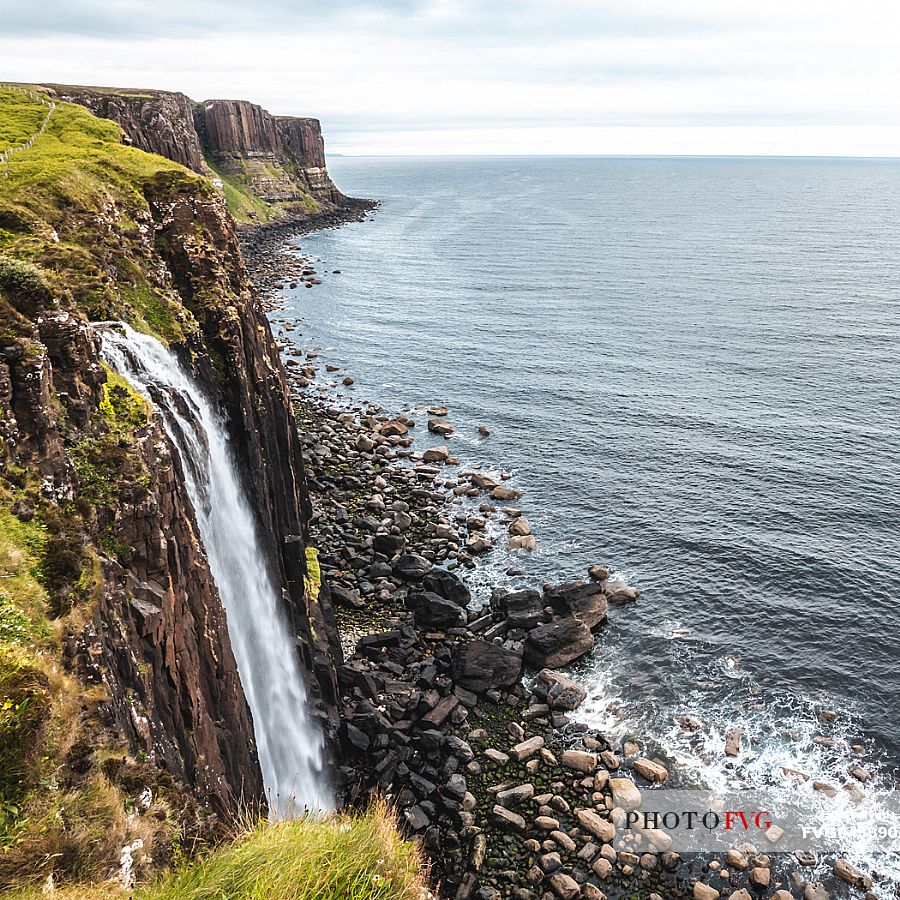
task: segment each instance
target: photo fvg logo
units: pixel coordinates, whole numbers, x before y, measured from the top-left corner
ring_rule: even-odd
[[[773,828],[782,829],[774,823],[768,811],[726,810],[721,812],[712,810],[701,812],[691,809],[678,811],[632,810],[626,814],[627,827],[632,829],[636,826],[640,826],[638,830],[662,830],[667,831],[704,829],[708,831],[725,830],[723,831],[763,832]]]
[[[830,798],[812,790],[795,792],[742,790],[723,793],[661,789],[641,791],[639,802],[627,809],[614,807],[608,816],[616,831],[615,839],[624,848],[645,850],[651,847],[685,853],[711,853],[735,848],[745,843],[762,850],[785,853],[822,853],[843,851],[849,846],[865,845],[879,848],[887,853],[900,853],[900,792],[879,795],[877,803],[855,801],[851,795]]]

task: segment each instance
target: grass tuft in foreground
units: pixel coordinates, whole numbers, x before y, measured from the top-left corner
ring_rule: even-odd
[[[415,845],[402,838],[386,805],[378,800],[368,812],[354,817],[339,816],[323,821],[308,819],[277,823],[262,822],[219,851],[137,895],[140,900],[312,900],[420,900],[431,896],[424,880],[422,859]]]

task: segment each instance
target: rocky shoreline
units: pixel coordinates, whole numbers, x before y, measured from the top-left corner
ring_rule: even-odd
[[[296,286],[302,282],[312,286],[315,273],[303,273],[307,262],[288,245],[290,239],[315,231],[337,227],[350,222],[363,221],[378,205],[377,201],[344,197],[340,206],[312,215],[291,215],[272,223],[242,225],[238,230],[242,252],[252,279],[259,294],[264,300],[264,307],[270,302],[274,292],[290,283]]]
[[[624,828],[624,812],[640,803],[640,793],[668,779],[667,763],[630,742],[617,746],[576,718],[586,690],[557,670],[592,651],[597,633],[609,626],[609,608],[635,601],[637,594],[599,565],[572,582],[509,592],[497,587],[483,608],[473,608],[469,589],[457,573],[472,566],[505,533],[509,549],[525,553],[536,544],[525,517],[513,504],[522,496],[503,473],[494,478],[476,467],[461,468],[444,441],[453,437],[447,408],[431,407],[424,423],[367,403],[347,404],[328,391],[341,376],[289,339],[295,323],[285,322],[280,345],[291,383],[311,498],[310,545],[316,549],[323,590],[331,592],[344,654],[338,669],[343,708],[335,780],[345,804],[361,804],[378,791],[395,804],[405,830],[420,837],[441,896],[498,900],[637,898],[759,898],[823,900],[832,894],[821,882],[807,883],[798,869],[789,874],[765,848],[743,845],[720,859],[680,858],[663,831]],[[274,229],[256,229],[243,250],[268,310],[276,310],[278,287],[317,284],[311,263],[284,245],[298,230],[281,224]],[[868,892],[872,881],[845,863],[834,867],[835,878]],[[426,426],[435,444],[422,454],[414,451],[412,434]]]

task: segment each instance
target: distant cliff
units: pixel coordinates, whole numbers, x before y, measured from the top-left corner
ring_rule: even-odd
[[[210,100],[198,103],[181,93],[152,90],[137,90],[45,84],[60,99],[87,107],[94,115],[117,122],[123,130],[129,142],[140,149],[166,157],[208,177],[223,192],[237,221],[272,221],[287,216],[309,216],[339,208],[347,201],[332,182],[326,167],[324,143],[319,120],[305,117],[275,116],[256,104],[241,100]]]

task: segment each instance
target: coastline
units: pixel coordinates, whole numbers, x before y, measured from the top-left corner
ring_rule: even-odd
[[[339,227],[345,223],[362,221],[379,206],[378,201],[360,198],[344,197],[339,205],[310,216],[289,215],[277,222],[239,225],[237,230],[242,252],[253,282],[262,298],[267,298],[283,281],[302,277],[303,262],[285,252],[290,240],[310,232]]]
[[[641,790],[668,777],[662,761],[644,758],[638,745],[615,747],[574,715],[585,689],[553,670],[556,665],[527,666],[528,631],[517,626],[569,618],[575,592],[591,607],[588,618],[604,613],[590,628],[607,626],[607,605],[636,599],[617,595],[600,567],[582,582],[507,595],[495,590],[490,605],[461,617],[452,610],[469,591],[454,578],[435,580],[430,564],[405,574],[396,567],[399,557],[414,555],[427,563],[472,566],[484,550],[477,542],[484,525],[473,528],[458,498],[483,498],[479,517],[500,521],[505,529],[522,515],[505,515],[497,508],[518,498],[491,503],[491,482],[476,466],[453,472],[451,452],[427,461],[411,449],[412,419],[388,415],[376,404],[340,399],[316,378],[322,368],[337,379],[337,367],[320,366],[315,352],[303,353],[290,338],[290,322],[277,340],[289,371],[314,503],[311,533],[331,588],[348,660],[342,668],[342,687],[351,699],[342,748],[343,758],[354,760],[339,773],[345,801],[353,804],[379,789],[398,805],[408,830],[420,835],[449,896],[529,896],[543,884],[560,896],[616,896],[709,897],[768,887],[767,897],[796,886],[797,877],[757,848],[744,854],[744,865],[709,859],[700,870],[673,853],[645,855],[639,846],[595,853],[580,809],[615,805],[610,783],[628,773],[631,786]],[[521,643],[527,671],[541,673],[529,689],[521,683],[521,664],[514,682],[465,687],[465,644],[491,655],[508,643]],[[267,309],[278,308],[270,293],[309,263],[286,248],[298,231],[281,228],[244,252],[251,267],[257,254],[266,255]],[[516,663],[476,664],[492,674]],[[436,595],[443,603],[416,600],[421,593]],[[422,745],[416,730],[437,731]],[[294,268],[279,269],[275,259],[292,259]],[[861,884],[866,877],[851,868],[848,877]],[[548,702],[551,692],[565,698],[560,706]],[[538,812],[526,818],[523,808],[534,802]],[[419,667],[434,668],[422,685]],[[431,520],[431,532],[414,526]],[[424,758],[419,771],[409,759]],[[414,590],[429,575],[424,592]]]

